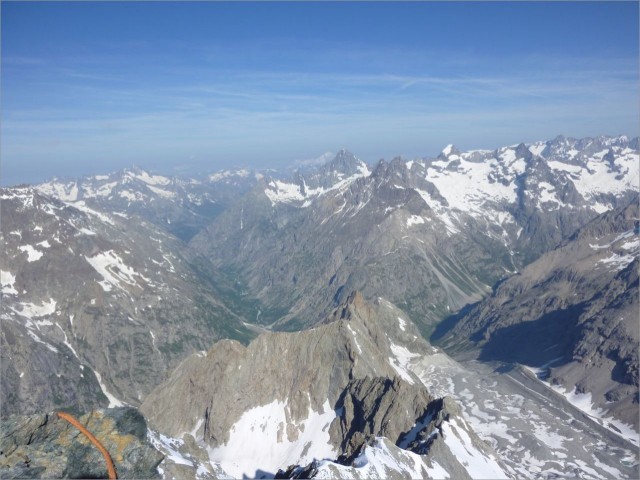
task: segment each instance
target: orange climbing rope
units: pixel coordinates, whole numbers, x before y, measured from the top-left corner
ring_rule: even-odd
[[[117,479],[117,475],[114,464],[109,453],[96,437],[90,432],[72,415],[64,412],[57,412],[58,417],[62,418],[78,429],[82,433],[95,445],[102,454],[106,462],[108,474],[108,478],[111,480]]]

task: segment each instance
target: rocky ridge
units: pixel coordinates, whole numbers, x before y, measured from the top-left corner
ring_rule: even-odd
[[[131,216],[136,215],[176,236],[181,239],[187,241],[214,218],[222,212],[238,197],[253,187],[262,176],[259,172],[250,171],[246,169],[226,170],[194,178],[174,176],[170,177],[154,174],[137,167],[133,167],[105,175],[98,175],[68,180],[56,179],[40,184],[35,187],[40,193],[57,198],[69,204],[81,203],[107,213],[118,212]]]
[[[183,438],[194,437],[208,453],[210,461],[230,475],[256,477],[272,475],[290,466],[324,458],[341,465],[351,465],[380,436],[396,446],[396,454],[413,449],[416,457],[425,456],[422,476],[434,468],[429,452],[438,448],[451,451],[453,439],[463,437],[466,445],[494,475],[504,476],[500,463],[490,447],[475,436],[461,417],[452,420],[460,431],[448,437],[444,425],[457,410],[450,400],[433,399],[417,377],[406,368],[409,359],[431,351],[402,311],[382,299],[368,305],[359,293],[354,293],[326,321],[314,329],[293,333],[264,333],[246,347],[225,339],[214,345],[205,356],[193,356],[178,367],[171,377],[147,397],[141,409],[155,428],[172,437]],[[473,478],[473,468],[463,465],[453,455],[437,457],[447,472],[461,469]]]

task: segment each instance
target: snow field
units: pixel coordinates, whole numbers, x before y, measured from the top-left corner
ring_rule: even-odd
[[[337,415],[326,400],[321,412],[313,411],[310,406],[308,418],[297,424],[297,438],[290,438],[287,432],[288,407],[286,402],[276,400],[266,405],[259,406],[246,411],[230,429],[229,439],[226,444],[209,450],[209,459],[219,464],[225,471],[236,478],[241,478],[245,475],[251,478],[256,476],[258,470],[275,474],[279,469],[295,463],[305,465],[315,459],[335,458],[336,454],[334,447],[330,444],[329,425]]]

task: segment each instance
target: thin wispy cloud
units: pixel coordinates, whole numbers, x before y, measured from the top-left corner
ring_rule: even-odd
[[[25,22],[19,32],[20,9],[57,7],[29,6],[3,9],[3,69],[2,156],[5,175],[26,165],[39,172],[67,165],[84,165],[92,161],[119,168],[133,162],[158,166],[197,160],[208,168],[227,167],[234,162],[257,166],[282,164],[347,146],[368,161],[398,154],[409,156],[435,155],[446,143],[457,143],[463,148],[490,148],[521,141],[549,138],[561,133],[578,136],[606,133],[634,133],[638,128],[638,70],[637,45],[615,40],[624,19],[612,16],[608,27],[601,18],[584,16],[585,31],[561,31],[551,18],[546,36],[504,38],[499,30],[473,28],[475,20],[470,16],[467,31],[441,29],[435,24],[420,32],[405,28],[420,14],[362,19],[369,27],[355,27],[337,17],[322,30],[310,25],[255,23],[254,32],[235,35],[221,23],[215,29],[193,26],[180,28],[180,35],[163,34],[152,28],[115,38],[100,24],[94,38],[83,33],[51,39]],[[406,12],[429,10],[429,19],[439,11],[457,20],[468,13],[453,6],[405,5]],[[524,7],[494,5],[483,7],[504,15],[518,21]],[[223,5],[153,7],[150,3],[145,9],[193,9],[218,10],[243,8]],[[542,15],[544,8],[585,11],[591,8],[576,6],[543,7],[527,6],[529,14]],[[305,5],[279,5],[282,12],[305,10]],[[320,13],[348,8],[338,5],[317,6]],[[388,9],[392,6],[352,5],[353,9]],[[399,21],[396,35],[382,30]],[[600,30],[585,32],[591,21]],[[103,8],[125,9],[126,5]]]

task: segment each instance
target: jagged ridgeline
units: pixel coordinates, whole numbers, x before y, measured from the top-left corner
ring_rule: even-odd
[[[265,476],[339,478],[403,477],[445,478],[516,478],[538,476],[638,478],[638,222],[639,141],[625,137],[557,138],[550,141],[504,147],[493,151],[460,151],[450,144],[437,158],[395,159],[368,165],[344,149],[324,165],[287,172],[235,170],[192,178],[167,177],[135,168],[110,174],[1,189],[0,407],[3,441],[2,466],[22,475],[55,450],[52,439],[64,435],[51,412],[70,408],[82,418],[116,418],[121,405],[150,423],[136,447],[165,455],[158,465],[122,466],[125,472],[146,472],[168,478],[212,478]],[[65,468],[66,454],[33,476],[81,475]],[[31,459],[28,465],[15,466],[23,454]],[[43,441],[33,445],[26,440],[34,435]]]

